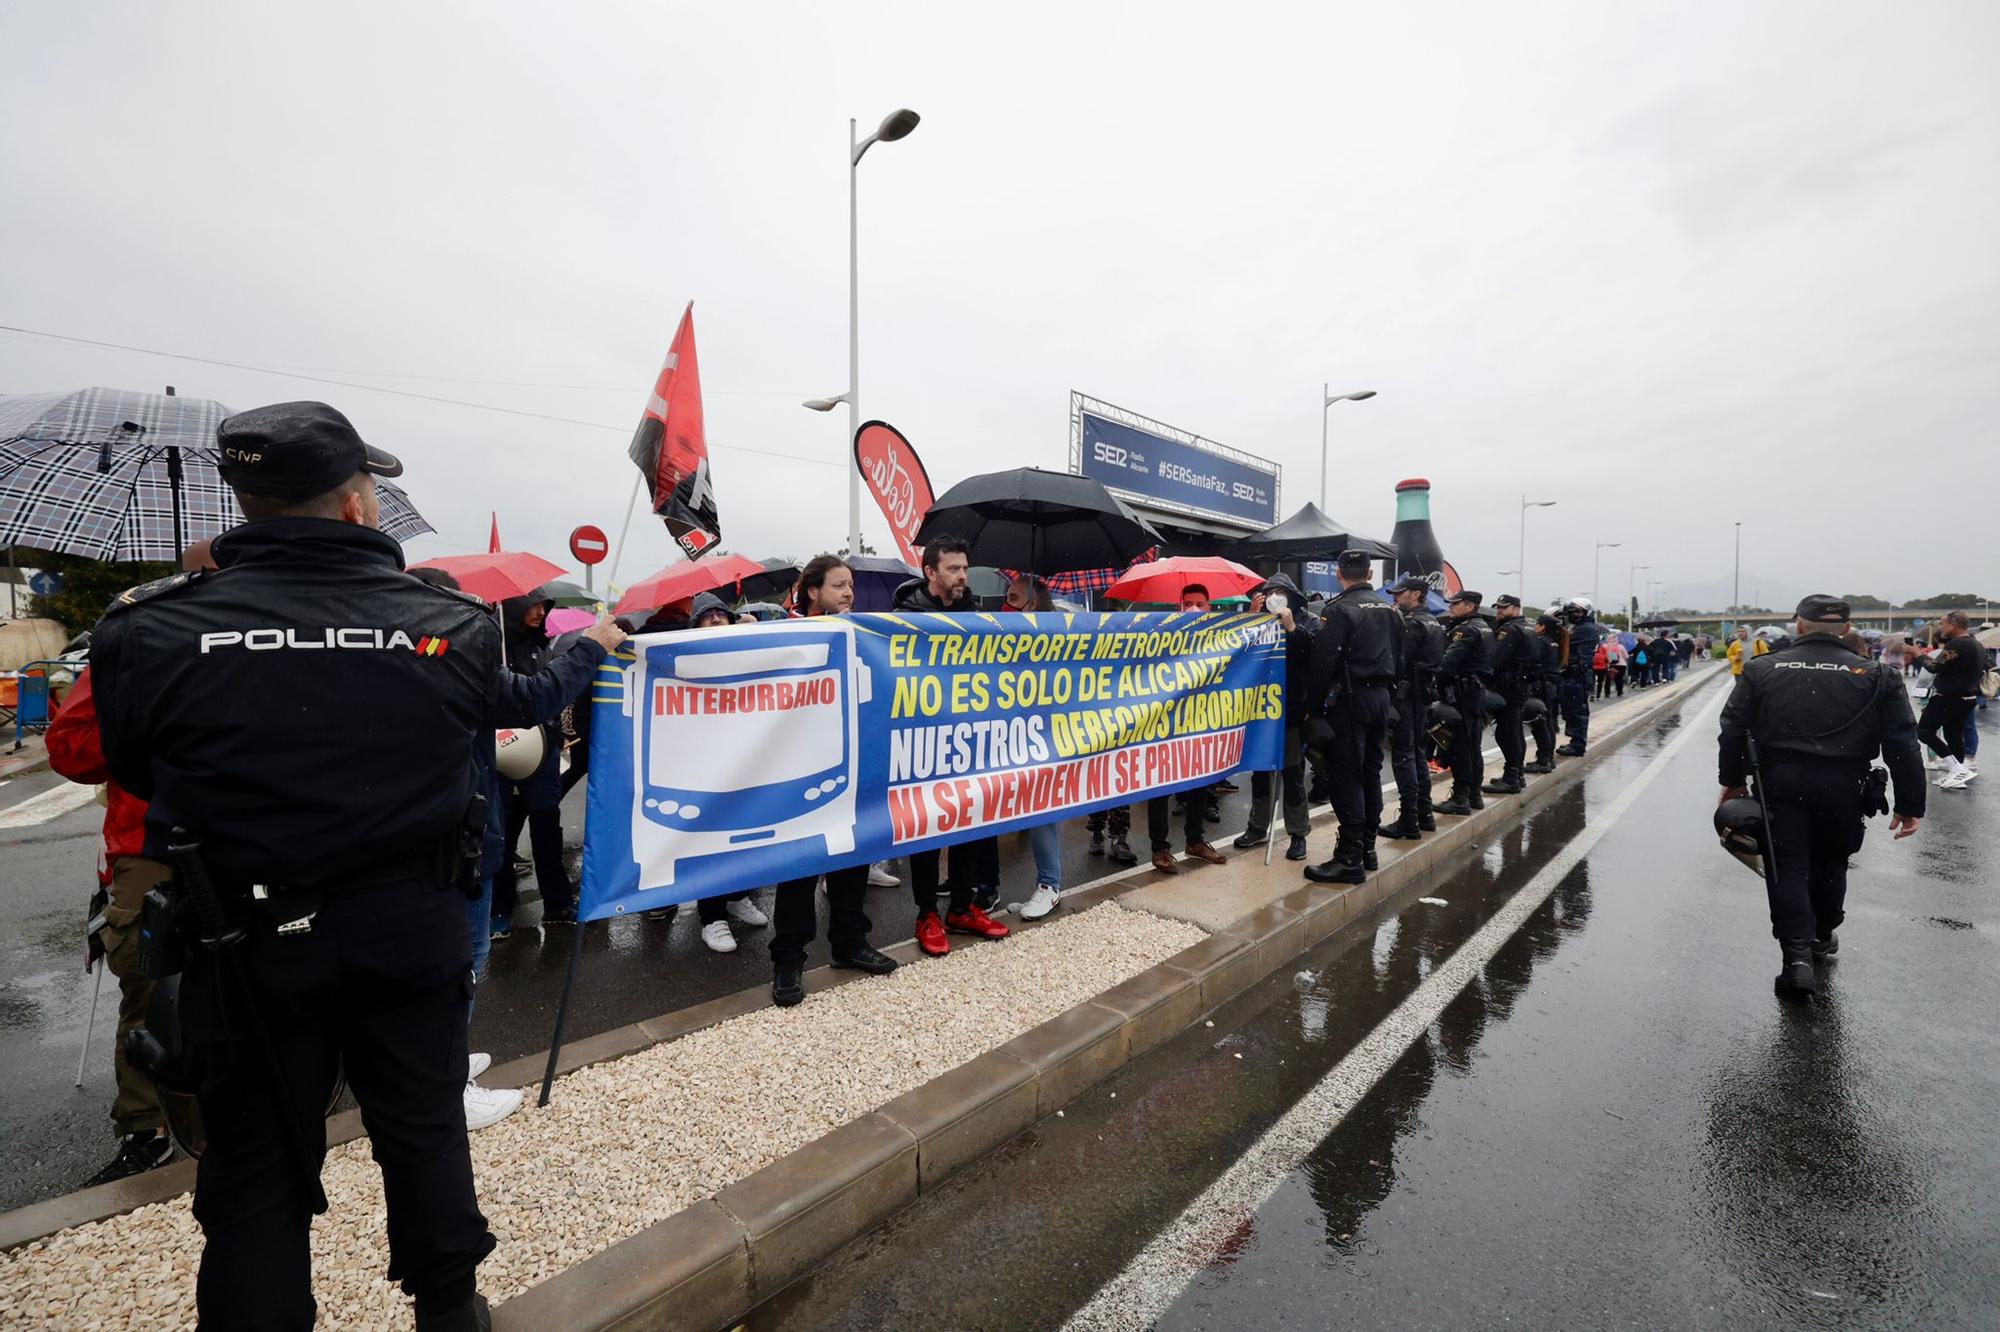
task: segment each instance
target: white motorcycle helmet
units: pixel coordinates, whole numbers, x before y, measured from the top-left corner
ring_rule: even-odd
[[[533,776],[543,761],[546,750],[546,741],[541,727],[516,728],[496,731],[496,769],[504,779],[518,781]]]

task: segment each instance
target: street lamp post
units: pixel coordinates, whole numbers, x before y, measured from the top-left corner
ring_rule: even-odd
[[[1628,576],[1628,596],[1626,611],[1628,620],[1627,631],[1632,631],[1636,620],[1636,573],[1640,571],[1648,571],[1654,566],[1632,564]]]
[[[1736,615],[1741,604],[1740,591],[1740,575],[1741,521],[1734,523],[1735,531],[1735,559],[1730,612],[1732,616]]]
[[[869,148],[878,142],[892,142],[905,137],[915,129],[921,119],[917,113],[904,107],[885,117],[874,134],[857,142],[857,122],[850,118],[850,307],[849,384],[846,393],[832,398],[808,400],[806,407],[825,412],[844,401],[848,407],[849,535],[848,554],[859,555],[861,546],[861,481],[858,462],[852,459],[852,442],[860,427],[859,388],[858,315],[858,164]]]
[[[1339,395],[1330,395],[1330,384],[1322,383],[1322,481],[1320,499],[1320,506],[1323,511],[1328,503],[1328,415],[1331,406],[1340,401],[1362,401],[1377,395],[1375,390],[1361,390]]]
[[[1528,501],[1524,493],[1521,498],[1520,523],[1520,534],[1517,572],[1519,580],[1517,594],[1525,605],[1525,531],[1526,513],[1532,507],[1553,507],[1557,501]]]
[[[1593,559],[1593,586],[1592,601],[1594,610],[1601,610],[1599,595],[1601,551],[1606,548],[1618,548],[1623,544],[1619,542],[1605,542],[1597,539]]]

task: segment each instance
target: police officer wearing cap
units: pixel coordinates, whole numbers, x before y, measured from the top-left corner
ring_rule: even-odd
[[[1372,585],[1372,560],[1363,552],[1351,550],[1340,553],[1335,567],[1342,591],[1325,605],[1320,630],[1314,635],[1307,682],[1308,738],[1325,753],[1338,832],[1334,855],[1326,862],[1306,867],[1305,876],[1318,883],[1360,883],[1378,863],[1374,845],[1381,818],[1380,768],[1391,707],[1391,688],[1401,672],[1402,625],[1394,605],[1377,594]]]
[[[1494,667],[1496,644],[1491,620],[1481,613],[1482,597],[1477,591],[1463,590],[1450,598],[1445,651],[1441,668],[1446,698],[1461,715],[1450,760],[1453,782],[1449,801],[1435,807],[1437,814],[1465,815],[1484,805],[1481,788],[1484,767],[1483,744],[1485,697]]]
[[[1494,794],[1519,794],[1525,787],[1524,767],[1525,761],[1524,710],[1540,665],[1540,650],[1522,614],[1522,602],[1514,594],[1503,594],[1495,602],[1495,652],[1491,685],[1504,701],[1496,719],[1496,741],[1502,757],[1503,771],[1500,777],[1484,786],[1484,792]]]
[[[1429,582],[1421,575],[1407,575],[1389,589],[1402,616],[1401,668],[1392,697],[1393,714],[1389,733],[1391,764],[1399,799],[1398,819],[1380,828],[1383,838],[1415,840],[1435,828],[1429,763],[1433,751],[1427,721],[1444,652],[1444,633],[1428,609]]]
[[[400,462],[365,443],[341,412],[302,401],[241,412],[219,424],[220,467],[248,521],[214,540],[215,573],[179,576],[134,592],[108,612],[93,638],[91,670],[108,764],[120,783],[151,801],[147,854],[198,844],[171,857],[196,902],[202,866],[241,942],[231,949],[195,946],[184,964],[180,1017],[198,1074],[208,1145],[199,1164],[193,1211],[206,1236],[196,1298],[201,1328],[308,1329],[314,1320],[308,1237],[325,1140],[321,1113],[343,1064],[383,1175],[392,1278],[414,1297],[419,1329],[458,1332],[491,1325],[474,1271],[495,1243],[475,1198],[463,1103],[471,977],[463,872],[485,821],[474,791],[476,745],[492,746],[492,715],[506,708],[498,622],[479,601],[408,577],[399,544],[380,532],[375,478],[400,475]],[[622,634],[603,625],[584,658],[591,669]]]
[[[1925,785],[1909,699],[1896,672],[1844,646],[1851,608],[1837,597],[1815,594],[1799,603],[1793,645],[1746,663],[1724,708],[1719,739],[1719,825],[1726,812],[1747,802],[1752,777],[1768,820],[1765,870],[1773,927],[1783,958],[1775,989],[1781,995],[1811,994],[1819,987],[1816,967],[1824,967],[1839,952],[1834,930],[1842,923],[1848,860],[1861,846],[1865,815],[1877,792],[1871,790],[1872,759],[1880,753],[1894,782],[1894,810],[1889,826],[1897,839],[1916,833],[1925,809]]]

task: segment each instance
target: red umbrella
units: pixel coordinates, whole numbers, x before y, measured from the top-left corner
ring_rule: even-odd
[[[621,615],[647,611],[751,578],[761,577],[769,571],[761,564],[741,555],[729,554],[698,561],[683,561],[667,567],[630,587],[617,603],[616,613]]]
[[[431,559],[412,567],[436,569],[451,574],[464,592],[494,604],[511,597],[525,596],[565,573],[562,568],[538,556],[522,552],[495,551],[490,553]]]
[[[1179,605],[1183,588],[1193,583],[1205,587],[1212,598],[1216,599],[1244,594],[1264,584],[1267,580],[1263,576],[1233,561],[1218,557],[1170,557],[1132,567],[1104,593],[1108,597],[1129,602]]]

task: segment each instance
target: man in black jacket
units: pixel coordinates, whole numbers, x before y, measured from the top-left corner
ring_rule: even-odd
[[[911,884],[917,910],[915,937],[922,951],[936,957],[951,951],[946,931],[989,939],[1006,938],[1010,928],[991,918],[974,896],[989,894],[997,901],[999,871],[997,838],[987,837],[954,845],[951,850],[948,908],[941,921],[938,910],[940,852],[933,850],[910,854]],[[962,538],[942,534],[925,545],[923,575],[900,584],[891,600],[897,611],[940,613],[971,613],[977,608],[967,590],[969,544]]]
[[[1426,607],[1430,584],[1422,575],[1407,575],[1391,589],[1402,618],[1401,670],[1394,691],[1390,736],[1392,769],[1399,796],[1399,818],[1380,829],[1383,837],[1414,840],[1435,829],[1432,800],[1430,761],[1432,750],[1427,724],[1427,712],[1435,696],[1437,675],[1443,660],[1444,632]]]
[[[1505,593],[1495,601],[1495,650],[1492,687],[1504,700],[1496,721],[1496,741],[1502,756],[1503,774],[1483,787],[1486,794],[1518,794],[1524,789],[1525,742],[1523,713],[1533,680],[1539,673],[1540,651],[1522,615],[1522,604],[1517,596]]]
[[[1916,832],[1925,810],[1925,787],[1908,697],[1893,671],[1854,653],[1840,642],[1850,616],[1847,602],[1816,594],[1798,604],[1796,644],[1746,663],[1723,710],[1719,741],[1720,802],[1747,797],[1754,741],[1759,791],[1768,810],[1767,885],[1773,928],[1784,958],[1775,986],[1780,995],[1809,994],[1817,989],[1816,967],[1838,954],[1835,930],[1842,921],[1848,860],[1861,847],[1870,766],[1880,752],[1895,783],[1894,811],[1889,826],[1898,839]]]
[[[1984,670],[1984,651],[1971,631],[1969,617],[1961,610],[1945,614],[1938,623],[1939,646],[1915,658],[1919,667],[1934,673],[1932,691],[1918,723],[1918,738],[1944,760],[1947,770],[1937,783],[1941,790],[1963,790],[1977,774],[1966,765],[1963,744],[1965,723],[1978,701],[1979,680]]]
[[[1449,800],[1435,809],[1438,814],[1464,815],[1482,806],[1483,740],[1486,696],[1497,652],[1491,621],[1481,613],[1482,594],[1470,590],[1457,593],[1449,602],[1450,618],[1442,670],[1446,698],[1461,715],[1450,760],[1454,784]]]
[[[122,786],[151,801],[147,854],[162,857],[184,829],[245,937],[236,947],[249,994],[204,944],[190,952],[180,988],[181,1025],[204,1077],[199,1091],[209,1143],[199,1165],[193,1211],[206,1236],[196,1303],[203,1327],[309,1328],[315,1319],[308,1240],[313,1201],[307,1173],[324,1155],[323,1108],[343,1064],[384,1177],[392,1278],[414,1297],[418,1329],[463,1332],[489,1325],[474,1269],[495,1244],[476,1203],[463,1109],[470,964],[462,875],[466,835],[476,843],[475,747],[491,744],[491,718],[501,691],[500,629],[479,603],[407,577],[399,545],[379,532],[374,477],[401,474],[397,460],[364,444],[346,417],[321,403],[287,403],[235,415],[217,428],[222,470],[249,521],[214,541],[217,574],[179,576],[125,595],[97,628],[90,659],[106,760]],[[253,1014],[276,1035],[276,1073],[249,1036]]]
[[[1382,807],[1380,773],[1391,706],[1391,687],[1401,673],[1402,623],[1394,605],[1377,594],[1371,583],[1372,561],[1365,553],[1350,550],[1341,553],[1335,567],[1342,590],[1325,608],[1322,625],[1313,638],[1307,687],[1308,734],[1326,753],[1332,800],[1339,827],[1333,857],[1304,871],[1307,878],[1322,883],[1359,883],[1378,865],[1375,847]]]
[[[1268,834],[1274,801],[1274,776],[1281,776],[1284,821],[1289,840],[1285,858],[1296,861],[1306,859],[1310,824],[1305,786],[1303,725],[1306,718],[1306,683],[1310,669],[1312,632],[1300,619],[1305,599],[1289,578],[1280,572],[1252,594],[1250,608],[1256,614],[1268,610],[1277,615],[1285,635],[1286,657],[1285,723],[1281,774],[1259,771],[1251,777],[1251,807],[1247,828],[1234,842],[1240,850],[1263,844]]]

